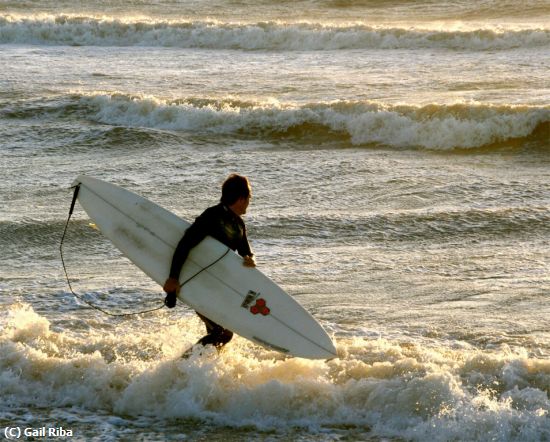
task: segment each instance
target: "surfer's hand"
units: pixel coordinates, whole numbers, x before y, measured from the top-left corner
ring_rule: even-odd
[[[175,278],[168,278],[165,283],[163,287],[163,290],[168,294],[173,292],[177,294],[178,293],[180,288],[179,283],[179,281]]]
[[[180,288],[178,279],[173,278],[168,278],[164,284],[163,289],[167,294],[164,303],[168,308],[175,308],[177,299],[177,294]]]
[[[175,291],[173,292],[168,293],[165,299],[164,304],[169,308],[174,308],[176,305],[177,296]]]
[[[255,261],[253,257],[248,255],[243,257],[243,265],[246,267],[256,267],[256,265]]]

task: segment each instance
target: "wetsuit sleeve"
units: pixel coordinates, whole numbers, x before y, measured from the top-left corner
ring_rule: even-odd
[[[247,238],[246,228],[243,223],[243,236],[241,241],[237,250],[239,255],[244,257],[245,256],[254,256]]]
[[[192,248],[198,245],[208,234],[210,230],[211,218],[208,211],[206,211],[201,215],[199,216],[191,226],[187,229],[175,250],[172,260],[169,277],[179,279],[179,275],[182,267],[186,260]]]

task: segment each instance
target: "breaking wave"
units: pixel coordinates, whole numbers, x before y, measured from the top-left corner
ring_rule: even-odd
[[[72,421],[87,420],[89,412],[107,416],[107,421],[127,419],[157,419],[167,422],[202,421],[225,428],[244,428],[281,433],[301,428],[311,434],[338,428],[352,429],[359,438],[369,436],[441,441],[462,439],[467,427],[469,440],[536,441],[550,437],[549,402],[547,391],[550,369],[549,360],[532,358],[523,352],[505,347],[484,352],[468,346],[454,349],[379,339],[352,338],[338,341],[339,358],[329,362],[288,359],[258,348],[239,338],[231,343],[232,349],[219,355],[206,351],[182,361],[177,354],[200,333],[198,320],[187,318],[173,324],[162,324],[162,313],[143,321],[156,322],[156,326],[138,321],[129,322],[119,329],[90,327],[80,320],[76,331],[63,331],[25,304],[15,304],[2,311],[0,343],[0,392],[5,407],[37,409],[44,407],[78,411]],[[114,433],[128,431],[124,425],[113,429]],[[164,329],[162,342],[158,334],[159,325]]]
[[[46,101],[22,101],[0,109],[0,117],[8,119],[62,119],[81,118],[119,128],[141,128],[202,134],[304,139],[309,142],[340,141],[357,146],[374,146],[404,148],[423,148],[437,150],[467,149],[498,146],[532,140],[540,146],[545,146],[550,132],[550,106],[523,106],[464,104],[414,106],[410,105],[385,105],[374,102],[352,101],[321,102],[301,105],[280,103],[276,101],[256,102],[233,99],[189,99],[163,100],[152,97],[114,93],[64,96]]]
[[[115,94],[98,94],[79,98],[81,104],[88,108],[88,118],[100,123],[133,127],[145,127],[167,130],[234,135],[287,136],[330,138],[342,139],[354,145],[376,145],[403,148],[417,147],[439,150],[478,148],[525,138],[543,139],[550,129],[550,107],[473,105],[469,104],[415,106],[392,106],[368,102],[343,101],[302,105],[285,105],[278,103],[259,103],[230,100],[205,100],[197,99],[165,101],[152,98]]]
[[[0,43],[47,45],[108,46],[141,46],[218,49],[299,51],[359,49],[403,49],[436,48],[479,51],[492,50],[507,50],[517,48],[541,47],[550,45],[550,30],[545,28],[511,29],[489,28],[458,30],[378,26],[370,26],[362,24],[342,25],[329,25],[314,23],[259,22],[250,24],[230,23],[215,21],[180,21],[128,20],[106,17],[67,15],[50,15],[24,16],[2,15],[0,19]]]
[[[301,140],[318,143],[338,141],[357,146],[371,146],[441,150],[468,149],[510,145],[519,146],[521,141],[533,141],[535,145],[544,148],[550,134],[550,107],[470,104],[434,104],[422,106],[404,105],[389,105],[365,101],[340,101],[305,104],[283,104],[276,101],[257,102],[234,99],[187,99],[163,100],[153,97],[113,93],[67,95],[47,101],[21,101],[0,109],[0,117],[7,119],[62,119],[83,118],[94,122],[112,126],[117,133],[123,129],[154,129],[195,134],[207,134]]]
[[[550,107],[467,104],[414,106],[410,105],[385,105],[374,102],[350,101],[322,102],[302,105],[282,104],[275,101],[263,102],[250,102],[231,99],[192,99],[162,100],[152,97],[122,94],[99,93],[88,95],[71,95],[45,102],[19,102],[0,110],[0,116],[10,119],[47,118],[85,118],[98,123],[125,128],[146,128],[202,134],[306,139],[310,142],[340,141],[357,146],[376,146],[402,148],[423,148],[437,150],[467,149],[487,147],[532,140],[544,146],[550,132]]]

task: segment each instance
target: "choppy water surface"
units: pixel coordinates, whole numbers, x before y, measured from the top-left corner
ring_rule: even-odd
[[[0,2],[0,207],[0,395],[0,426],[71,428],[77,440],[463,440],[550,441],[550,331],[548,325],[550,202],[549,10],[546,2],[498,2],[305,1],[301,2],[55,2]],[[208,353],[181,360],[178,356],[202,334],[202,324],[186,306],[119,320],[87,308],[72,296],[65,281],[58,250],[71,199],[70,183],[81,173],[101,178],[138,192],[189,220],[218,200],[221,181],[234,170],[250,176],[254,197],[246,219],[259,267],[309,309],[335,338],[340,358],[327,362],[284,358],[237,337],[222,355]],[[65,244],[65,257],[74,287],[85,298],[113,312],[142,310],[162,302],[162,291],[130,264],[91,226],[85,213],[77,206]]]

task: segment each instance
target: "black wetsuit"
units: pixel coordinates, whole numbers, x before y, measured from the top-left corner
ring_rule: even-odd
[[[214,237],[231,249],[238,252],[240,256],[253,256],[247,238],[245,225],[242,218],[221,203],[205,210],[185,232],[174,253],[170,271],[170,278],[179,279],[180,271],[192,248],[199,244],[207,235]],[[198,343],[204,345],[211,344],[220,348],[232,339],[233,333],[200,314],[198,314],[206,325],[207,333]]]

